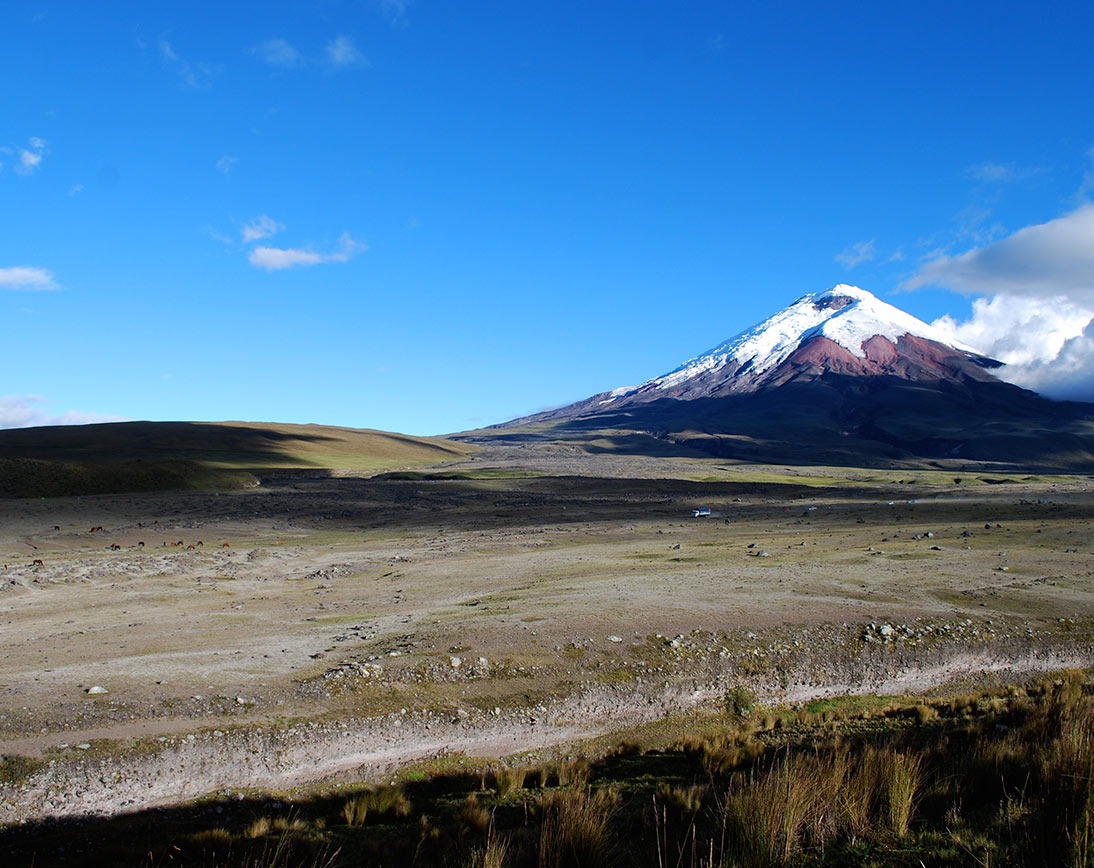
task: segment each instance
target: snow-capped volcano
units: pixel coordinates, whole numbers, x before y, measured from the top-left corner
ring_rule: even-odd
[[[930,461],[986,461],[1050,467],[1094,467],[1094,405],[1060,404],[998,379],[989,371],[1001,364],[951,340],[939,330],[854,286],[840,285],[826,291],[803,296],[782,311],[665,374],[638,385],[600,393],[580,402],[496,426],[484,438],[589,440],[591,450],[673,455],[702,453],[747,461],[892,466]]]
[[[880,300],[867,291],[850,285],[842,284],[823,292],[806,295],[773,316],[703,354],[688,361],[672,372],[648,382],[660,389],[668,389],[692,378],[732,363],[738,372],[748,372],[755,378],[787,361],[798,349],[815,337],[824,337],[863,361],[870,358],[869,345],[873,338],[883,338],[895,345],[899,338],[907,335],[926,339],[977,356],[972,347],[952,344],[940,330]]]
[[[636,386],[614,389],[573,406],[584,411],[596,407],[604,409],[665,398],[693,398],[753,392],[769,387],[815,379],[825,374],[894,376],[904,380],[995,379],[984,370],[1001,364],[981,355],[966,345],[954,343],[940,330],[880,300],[866,290],[843,284],[822,292],[805,295],[780,312],[671,371]]]

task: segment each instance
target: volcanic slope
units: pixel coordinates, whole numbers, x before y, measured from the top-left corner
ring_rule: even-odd
[[[1003,364],[946,338],[946,334],[857,287],[840,285],[824,292],[806,295],[768,319],[668,373],[632,387],[617,388],[564,407],[509,422],[468,438],[492,440],[557,439],[578,441],[590,449],[666,454],[707,454],[736,460],[855,466],[963,466],[969,463],[1074,470],[1094,469],[1094,405],[1052,401],[1000,379],[994,374]]]

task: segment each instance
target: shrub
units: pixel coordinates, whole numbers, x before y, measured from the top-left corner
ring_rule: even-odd
[[[755,696],[748,688],[740,685],[730,690],[724,697],[724,707],[729,714],[746,717],[752,713],[755,705]]]

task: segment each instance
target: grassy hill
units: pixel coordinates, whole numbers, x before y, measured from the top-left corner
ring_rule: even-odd
[[[263,423],[130,422],[75,426],[55,426],[0,431],[0,497],[38,497],[180,489],[229,489],[254,484],[261,476],[279,472],[312,472],[318,475],[369,475],[385,471],[427,466],[465,456],[467,447],[438,438],[420,438],[385,432],[325,426]]]

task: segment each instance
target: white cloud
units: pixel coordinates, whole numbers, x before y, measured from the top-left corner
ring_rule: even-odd
[[[239,162],[239,158],[234,156],[226,155],[219,158],[215,164],[218,171],[227,174],[231,172]]]
[[[165,66],[177,74],[184,84],[192,88],[205,88],[210,86],[214,78],[220,71],[220,66],[216,64],[204,63],[193,63],[179,56],[171,44],[165,39],[161,39],[159,43],[159,50],[161,59]]]
[[[332,67],[343,68],[366,65],[367,60],[350,37],[344,35],[340,35],[326,44],[326,50],[327,60]]]
[[[971,319],[960,323],[947,314],[934,324],[959,340],[992,357],[1011,365],[1022,366],[1046,363],[1057,357],[1067,342],[1080,335],[1094,316],[1094,309],[1075,303],[1063,296],[1047,299],[1002,294],[974,300]]]
[[[256,267],[268,270],[282,270],[298,266],[305,266],[318,264],[323,261],[321,254],[303,249],[283,248],[277,248],[265,246],[258,246],[251,251],[248,258],[250,263]]]
[[[11,267],[0,267],[0,289],[41,291],[56,289],[57,284],[53,274],[48,269],[29,266],[13,266]]]
[[[301,248],[278,248],[266,246],[259,246],[251,250],[248,259],[253,266],[269,271],[283,270],[300,266],[311,266],[326,263],[346,261],[356,254],[367,249],[367,245],[354,240],[345,232],[339,240],[337,249],[331,252],[323,253]]]
[[[241,231],[243,243],[250,243],[270,237],[280,231],[284,230],[285,226],[279,223],[267,215],[261,215],[244,224]]]
[[[29,137],[26,146],[0,149],[0,153],[13,157],[13,168],[16,173],[22,175],[30,175],[37,171],[40,167],[43,157],[46,152],[46,143],[44,139],[37,137]]]
[[[20,171],[25,174],[29,174],[35,171],[40,164],[42,157],[41,152],[32,152],[28,150],[22,150],[20,156]]]
[[[958,322],[948,315],[933,324],[955,338],[1004,363],[1005,367],[996,372],[1002,379],[1058,399],[1094,400],[1094,307],[1077,303],[1063,296],[1052,298],[1025,297],[1004,294],[974,300],[972,316],[968,321]]]
[[[0,429],[32,427],[51,425],[74,425],[104,422],[127,421],[122,417],[104,413],[75,410],[66,411],[55,415],[49,412],[44,398],[36,395],[0,396]]]
[[[998,373],[1004,379],[1054,398],[1094,400],[1094,204],[1087,204],[1054,220],[1022,229],[1001,240],[956,256],[940,256],[926,263],[903,285],[908,288],[932,285],[981,296],[974,301],[971,319],[961,323],[947,316],[934,323],[957,339],[1006,364]]]
[[[303,65],[303,58],[300,52],[288,41],[280,38],[268,39],[252,50],[257,57],[268,65],[289,69],[298,67]]]
[[[1094,304],[1094,204],[1088,203],[1065,215],[1045,223],[1024,228],[1001,240],[956,256],[940,256],[925,264],[902,285],[905,289],[931,285],[977,295],[1009,294],[1050,298],[1062,295]]]
[[[870,261],[876,258],[875,240],[857,242],[834,257],[838,262],[850,270],[864,262]]]

